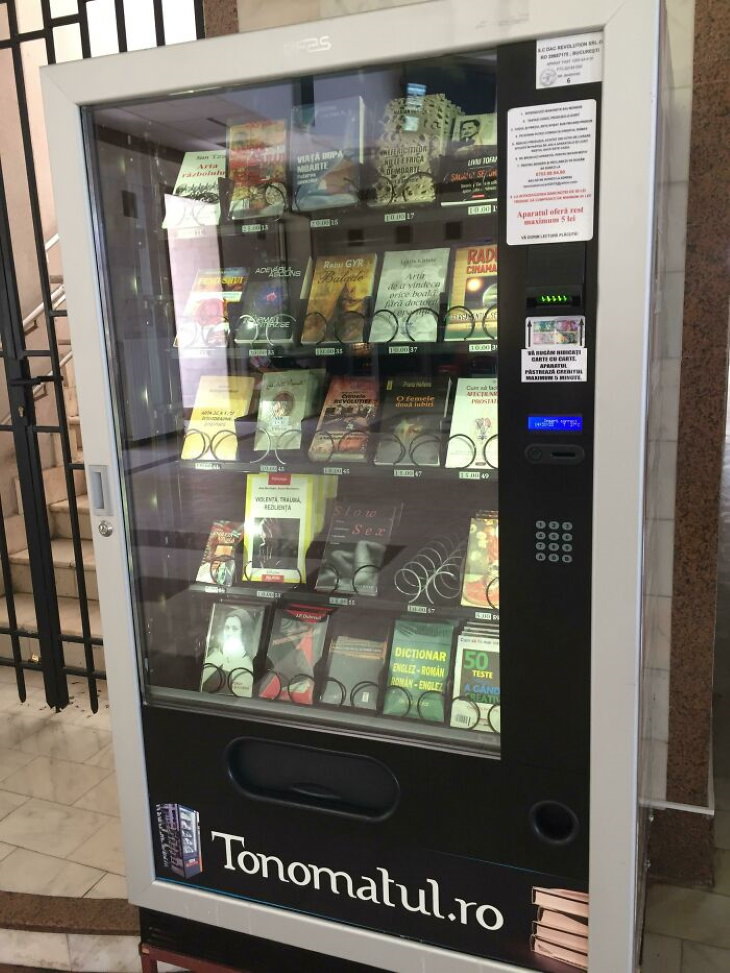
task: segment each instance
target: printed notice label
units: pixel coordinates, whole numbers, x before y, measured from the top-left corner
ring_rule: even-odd
[[[512,245],[590,240],[593,235],[596,116],[595,99],[586,100],[510,109],[508,115],[507,220],[507,243]]]
[[[583,347],[573,347],[561,348],[522,348],[522,382],[587,382],[587,349]]]
[[[600,31],[546,39],[537,41],[536,56],[536,88],[540,89],[570,85],[598,82],[602,81],[603,35]]]

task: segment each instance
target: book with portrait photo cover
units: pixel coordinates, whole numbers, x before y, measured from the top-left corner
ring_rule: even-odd
[[[251,698],[253,683],[253,661],[258,651],[266,609],[264,605],[247,604],[219,603],[212,607],[207,633],[205,654],[201,672],[200,692]]]
[[[315,668],[323,653],[329,619],[334,609],[309,605],[290,604],[275,610],[265,661],[265,671],[257,687],[258,698],[295,702],[304,705],[311,705],[314,698]]]

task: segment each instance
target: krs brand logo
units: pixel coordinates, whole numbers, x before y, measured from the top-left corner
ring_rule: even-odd
[[[309,37],[303,38],[295,42],[285,45],[285,51],[289,53],[296,51],[302,51],[308,53],[321,53],[331,50],[332,46],[331,38],[327,34],[320,37]]]

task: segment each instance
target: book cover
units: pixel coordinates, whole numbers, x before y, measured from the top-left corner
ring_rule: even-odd
[[[240,267],[227,268],[211,268],[198,270],[192,287],[182,311],[174,346],[188,348],[201,348],[225,346],[227,340],[232,318],[241,299],[247,276],[247,269]]]
[[[564,931],[556,929],[538,922],[533,922],[533,934],[543,942],[555,944],[588,955],[588,926],[585,927],[585,935],[572,934]]]
[[[237,456],[238,442],[235,421],[248,413],[254,391],[254,378],[247,376],[215,375],[202,375],[199,381],[191,417],[184,438],[181,453],[182,460],[203,460],[234,461]]]
[[[582,936],[588,936],[588,928],[587,919],[583,919],[579,917],[570,916],[560,912],[540,907],[538,910],[538,923],[551,928]]]
[[[422,342],[431,342],[437,339],[440,316],[441,296],[445,286],[449,256],[449,247],[423,250],[391,251],[385,253],[380,276],[369,338],[369,342],[391,342],[395,343]]]
[[[266,659],[266,671],[259,684],[256,694],[261,698],[295,702],[304,705],[311,705],[314,698],[314,672],[323,652],[331,608],[292,604],[275,610]]]
[[[440,462],[441,425],[448,408],[451,385],[450,377],[442,375],[405,375],[389,378],[386,383],[380,428],[377,438],[378,443],[374,462],[378,465],[417,466],[438,466]]]
[[[455,252],[444,337],[445,341],[484,340],[497,340],[498,293],[497,274],[498,249],[496,244],[483,244],[476,246],[458,248]]]
[[[282,451],[299,450],[302,443],[302,421],[314,413],[317,390],[317,385],[310,370],[292,370],[279,372],[266,372],[261,381],[257,422],[253,449],[257,451]]]
[[[296,319],[305,278],[304,270],[294,260],[287,263],[260,263],[251,270],[239,309],[238,319],[234,329],[233,340],[235,345],[253,345],[292,344],[295,336]]]
[[[226,178],[226,151],[219,150],[194,151],[185,153],[171,195],[165,194],[165,216],[162,227],[166,229],[188,229],[203,226],[217,226],[220,219],[220,179]]]
[[[336,502],[334,508],[318,577],[315,585],[316,590],[337,593],[351,593],[372,597],[377,596],[379,576],[399,509],[394,504]]]
[[[366,461],[371,429],[377,412],[379,400],[379,387],[376,379],[350,376],[335,376],[331,380],[312,442],[309,451],[309,458],[315,462],[362,462]]]
[[[588,970],[588,959],[587,955],[542,940],[534,936],[531,939],[531,946],[532,950],[540,955],[561,961],[562,962],[583,970]]]
[[[206,641],[206,649],[201,672],[200,692],[251,698],[253,683],[253,661],[258,651],[266,608],[262,605],[236,605],[219,603],[212,606]]]
[[[499,552],[498,513],[490,512],[479,512],[471,518],[464,569],[461,604],[481,608],[499,609]]]
[[[457,382],[445,463],[446,468],[458,468],[493,469],[498,467],[497,437],[498,433],[498,383],[496,377],[479,377],[475,378],[459,378]]]
[[[232,585],[235,579],[235,551],[242,538],[243,530],[243,524],[237,522],[222,520],[218,520],[213,523],[196,578],[196,582],[224,587],[228,587]]]
[[[287,153],[287,126],[285,120],[260,120],[231,126],[228,130],[228,163],[229,177],[232,183],[229,214],[231,219],[240,219],[252,216],[278,215],[284,210],[287,196],[286,177]]]
[[[354,620],[350,617],[346,631],[340,631],[331,641],[327,658],[327,671],[321,701],[333,705],[375,711],[385,664],[388,644],[386,625],[371,617],[364,617]]]
[[[446,160],[440,186],[440,201],[442,206],[455,206],[467,204],[488,204],[487,213],[493,212],[497,205],[498,177],[497,146],[484,146],[470,155],[456,155]]]
[[[420,622],[407,618],[400,618],[396,621],[392,639],[386,691],[383,711],[387,715],[401,716],[433,722],[443,722],[445,717],[444,698],[448,679],[455,622]]]
[[[365,325],[369,319],[377,258],[377,254],[359,254],[355,256],[335,256],[319,257],[316,262],[306,310],[301,340],[303,344],[326,342],[358,343],[364,340]]]
[[[499,639],[467,630],[459,635],[457,640],[451,721],[453,727],[492,733],[497,732],[500,723],[490,718],[492,707],[500,705]]]
[[[272,474],[248,474],[246,482],[246,506],[244,528],[244,556],[243,581],[259,583],[303,583],[306,577],[306,552],[313,535],[313,521],[315,517],[315,477],[305,474]]]
[[[364,144],[364,104],[360,95],[348,98],[332,99],[322,103],[298,106],[293,109],[290,139],[290,152],[293,175],[294,209],[305,212],[320,209],[351,206],[358,202],[359,180],[359,167],[363,160]]]
[[[588,893],[567,889],[559,889],[539,887],[533,887],[533,903],[546,909],[560,912],[577,917],[589,918],[589,898]]]

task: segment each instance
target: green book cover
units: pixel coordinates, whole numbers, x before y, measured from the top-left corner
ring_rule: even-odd
[[[443,722],[445,714],[444,705],[445,692],[450,666],[455,622],[421,622],[406,618],[399,618],[395,625],[392,640],[384,711],[385,715],[402,716],[434,722]]]

